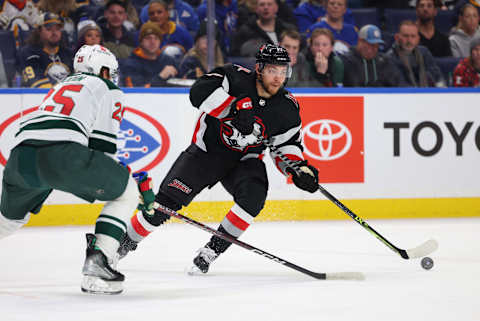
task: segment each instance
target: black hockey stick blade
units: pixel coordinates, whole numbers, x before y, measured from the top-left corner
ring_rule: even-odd
[[[418,258],[423,257],[437,250],[438,246],[438,241],[431,239],[414,248],[406,250],[398,248],[379,233],[364,220],[353,212],[324,188],[319,183],[318,189],[322,194],[341,209],[345,213],[393,251],[400,255],[402,258],[407,259]],[[286,165],[297,173],[301,170],[287,157],[269,140],[258,133],[256,134],[266,147],[267,147],[285,163]]]
[[[360,272],[346,272],[324,273],[320,273],[312,271],[287,261],[276,256],[237,239],[219,231],[211,228],[210,227],[174,211],[157,203],[154,204],[155,209],[161,212],[176,218],[180,220],[203,230],[207,232],[243,248],[262,256],[275,262],[283,265],[319,280],[364,280],[365,278],[364,274]]]

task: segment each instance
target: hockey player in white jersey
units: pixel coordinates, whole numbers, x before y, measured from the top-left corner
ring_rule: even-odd
[[[114,55],[107,49],[99,45],[81,47],[74,57],[74,73],[51,89],[43,100],[38,109],[20,122],[20,128],[16,136],[16,145],[12,150],[3,174],[2,191],[0,207],[0,239],[13,233],[28,221],[31,213],[37,214],[46,199],[53,189],[71,193],[89,202],[100,200],[106,203],[96,221],[95,234],[87,234],[87,246],[86,257],[82,272],[83,276],[81,287],[82,291],[92,293],[115,294],[122,292],[124,276],[114,269],[119,242],[125,233],[128,221],[138,204],[139,190],[128,169],[113,159],[116,149],[116,137],[124,110],[124,93],[115,85],[118,74],[118,63]],[[149,179],[143,176],[142,181]]]

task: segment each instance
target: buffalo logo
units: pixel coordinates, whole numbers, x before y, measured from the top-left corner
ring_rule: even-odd
[[[45,72],[48,76],[48,77],[56,82],[59,82],[66,78],[70,73],[70,70],[68,66],[63,63],[59,62],[53,62],[55,63],[50,63],[47,67]]]
[[[261,133],[262,136],[264,136],[265,127],[261,120],[257,117],[255,117],[254,129],[252,133],[248,135],[244,135],[239,132],[232,124],[232,118],[226,118],[222,120],[221,125],[221,137],[224,144],[231,149],[241,152],[246,152],[249,148],[259,146],[262,142],[258,135],[253,133]]]
[[[304,127],[302,132],[304,141],[309,141],[309,144],[305,144],[305,153],[310,157],[317,160],[322,160],[324,161],[338,159],[348,152],[352,144],[352,135],[349,129],[342,123],[338,121],[327,119],[320,119],[322,120],[317,120],[310,123]]]

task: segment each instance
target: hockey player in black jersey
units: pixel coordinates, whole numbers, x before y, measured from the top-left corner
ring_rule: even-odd
[[[301,169],[298,175],[286,167],[282,160],[271,154],[278,169],[287,176],[292,175],[293,182],[298,188],[314,193],[318,188],[318,171],[303,159],[300,130],[301,120],[297,101],[284,87],[290,74],[289,57],[287,51],[279,46],[268,44],[262,46],[256,56],[255,72],[237,65],[228,65],[214,69],[197,80],[190,90],[190,102],[202,112],[194,130],[191,144],[177,159],[162,182],[155,200],[162,205],[176,211],[190,203],[195,196],[205,188],[213,186],[219,181],[232,196],[235,202],[217,229],[238,239],[264,207],[268,188],[268,183],[265,165],[262,159],[266,150],[258,135],[271,139],[275,146]],[[138,242],[171,217],[158,211],[151,210],[149,215],[145,210],[133,216],[127,229],[127,234],[119,250],[121,258],[136,247]],[[210,263],[232,244],[213,235],[209,242],[198,251],[198,255],[194,258],[191,272],[200,271],[207,274]]]

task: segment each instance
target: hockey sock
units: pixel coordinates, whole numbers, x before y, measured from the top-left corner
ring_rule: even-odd
[[[235,203],[222,221],[218,229],[218,230],[222,232],[230,235],[237,238],[253,223],[254,217]],[[231,244],[231,243],[215,236],[213,236],[207,246],[212,249],[218,254],[223,253]]]
[[[6,218],[1,212],[0,215],[0,239],[4,238],[14,233],[19,229],[25,224],[27,223],[30,218],[30,213],[27,214],[24,219],[20,220],[13,220]]]
[[[145,217],[149,215],[144,215],[140,210],[130,219],[130,223],[127,227],[127,231],[129,238],[137,243],[141,241],[157,228],[160,225],[154,225],[149,222]]]

